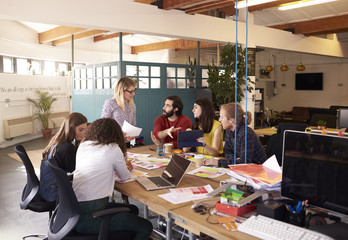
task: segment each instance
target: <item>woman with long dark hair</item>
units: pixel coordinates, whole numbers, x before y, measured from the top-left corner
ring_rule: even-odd
[[[57,165],[68,173],[72,173],[75,169],[75,164],[76,154],[77,148],[80,142],[83,138],[87,127],[87,118],[80,113],[74,112],[67,116],[57,133],[53,136],[49,143],[43,152],[43,159],[41,163],[40,170],[40,194],[43,199],[47,201],[56,201],[57,196],[57,192],[56,181],[54,176],[52,172],[48,166],[47,160],[57,155],[60,156],[56,159],[60,159],[59,160]]]
[[[203,129],[203,137],[196,140],[204,145],[201,147],[197,147],[196,150],[199,153],[215,156],[221,155],[223,152],[223,140],[221,123],[215,120],[215,113],[213,105],[211,101],[207,98],[202,98],[196,100],[192,111],[195,119],[193,124],[192,129]]]

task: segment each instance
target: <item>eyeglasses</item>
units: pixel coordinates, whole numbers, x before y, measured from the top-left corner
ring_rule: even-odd
[[[133,94],[134,93],[135,95],[136,89],[132,91],[130,91],[126,89],[123,91],[129,92],[127,93]]]

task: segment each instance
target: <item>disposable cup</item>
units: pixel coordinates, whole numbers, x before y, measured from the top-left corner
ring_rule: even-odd
[[[195,157],[196,167],[201,167],[202,166],[205,159],[203,155],[195,155],[194,159]]]

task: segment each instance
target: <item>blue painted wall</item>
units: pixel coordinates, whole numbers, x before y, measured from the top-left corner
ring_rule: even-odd
[[[150,133],[153,129],[154,120],[162,114],[162,110],[166,97],[172,95],[176,95],[180,97],[184,104],[183,114],[189,117],[193,122],[193,115],[192,113],[193,103],[196,99],[196,88],[188,88],[186,85],[185,88],[167,88],[167,72],[166,68],[186,68],[191,67],[196,68],[196,87],[201,85],[201,75],[201,67],[197,66],[180,65],[176,64],[166,64],[135,62],[115,62],[102,64],[76,67],[73,72],[73,84],[72,109],[76,112],[80,112],[86,116],[89,122],[91,122],[101,117],[101,113],[104,102],[107,99],[112,98],[114,86],[117,80],[122,76],[128,76],[140,80],[142,74],[137,71],[135,75],[127,75],[126,65],[141,66],[158,66],[161,68],[160,73],[160,88],[151,88],[151,82],[148,88],[139,88],[138,86],[134,99],[137,109],[136,114],[137,126],[143,128],[141,135],[144,136],[144,144],[152,144]],[[111,66],[117,67],[117,73],[110,71],[106,69]],[[106,89],[101,86],[101,82],[105,82]],[[101,68],[103,68],[103,73],[101,77]],[[152,77],[150,70],[149,79]]]

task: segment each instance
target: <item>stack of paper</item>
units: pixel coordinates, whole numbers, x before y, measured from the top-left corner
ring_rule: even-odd
[[[246,182],[252,186],[256,189],[263,189],[269,191],[275,190],[276,191],[280,191],[280,188],[282,176],[282,172],[276,159],[274,155],[265,162],[265,163],[261,165],[255,164],[246,164],[230,165],[230,170],[228,173],[230,176],[244,182]]]

